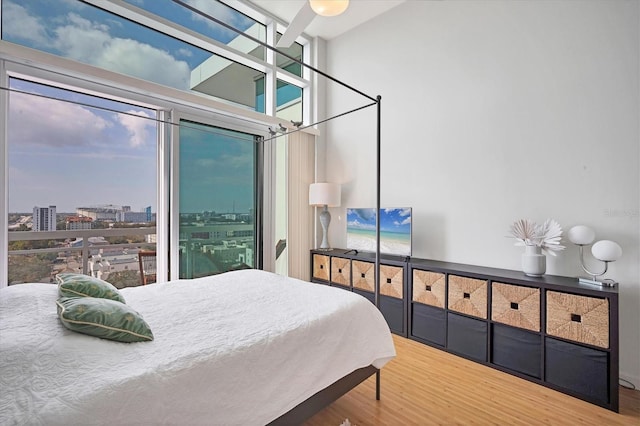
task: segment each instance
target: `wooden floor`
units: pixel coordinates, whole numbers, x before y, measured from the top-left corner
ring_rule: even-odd
[[[383,368],[381,374],[381,401],[375,401],[375,376],[367,380],[306,422],[306,426],[340,425],[347,417],[353,426],[378,425],[561,425],[640,425],[640,392],[620,388],[620,410],[619,414],[502,372],[464,359],[399,336],[394,335],[397,357]]]

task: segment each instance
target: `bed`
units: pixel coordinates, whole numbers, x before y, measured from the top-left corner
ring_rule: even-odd
[[[121,343],[76,333],[65,328],[57,317],[58,286],[49,284],[22,284],[0,289],[0,424],[155,424],[260,425],[282,421],[293,412],[306,412],[305,401],[345,382],[345,377],[362,376],[361,380],[381,368],[396,355],[388,326],[379,311],[367,300],[353,293],[256,270],[242,270],[209,277],[122,289],[126,302],[143,316],[153,332],[154,340],[149,342]]]

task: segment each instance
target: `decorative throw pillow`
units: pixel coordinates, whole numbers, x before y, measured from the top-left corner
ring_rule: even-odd
[[[126,303],[124,298],[115,286],[103,280],[86,275],[77,273],[61,273],[56,276],[60,297],[92,297],[115,300],[122,303]]]
[[[140,314],[127,305],[113,300],[89,297],[62,297],[57,300],[58,315],[64,326],[73,331],[101,338],[122,342],[137,342],[153,340],[153,335],[149,326]]]

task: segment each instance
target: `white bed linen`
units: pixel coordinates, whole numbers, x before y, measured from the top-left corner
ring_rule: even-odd
[[[122,293],[128,304],[142,314],[154,333],[155,341],[129,344],[109,341],[68,331],[59,321],[56,312],[57,286],[48,284],[14,285],[0,291],[0,424],[84,425],[97,424],[149,425],[158,424],[194,425],[261,425],[270,422],[338,379],[359,368],[372,364],[379,368],[396,355],[388,326],[377,309],[361,296],[341,290],[254,270],[244,270],[205,278],[123,289]]]

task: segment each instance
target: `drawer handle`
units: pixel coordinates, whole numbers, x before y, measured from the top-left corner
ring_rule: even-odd
[[[361,278],[365,278],[366,276],[366,274],[365,273],[361,273]]]
[[[470,299],[470,293],[465,293],[467,292],[463,293],[463,298],[468,299]]]
[[[387,284],[391,284],[392,280],[389,278],[386,279]]]
[[[511,309],[518,310],[518,303],[511,302],[510,305]]]
[[[581,322],[581,315],[575,314],[571,314],[571,321],[576,322]]]
[[[324,265],[319,265],[320,267],[320,269],[324,269]]]
[[[431,291],[431,287],[430,285],[426,285],[425,288],[426,291]]]
[[[338,270],[339,273],[342,273],[342,269],[340,267]]]

